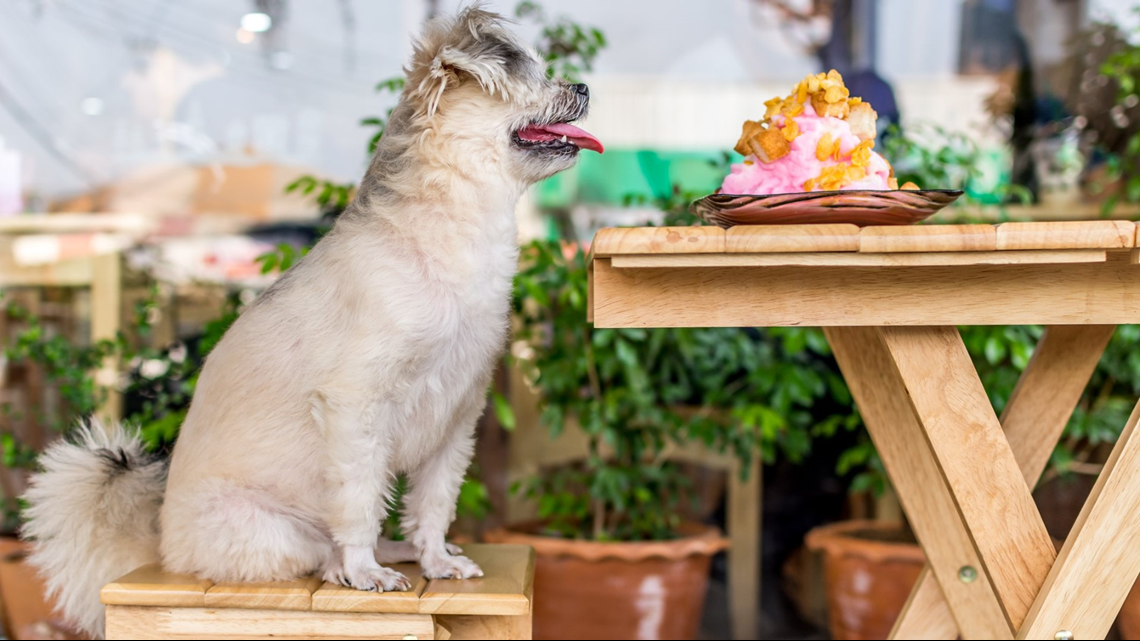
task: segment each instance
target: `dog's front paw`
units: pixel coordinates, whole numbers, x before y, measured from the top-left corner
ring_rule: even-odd
[[[363,591],[379,592],[394,591],[405,591],[411,588],[411,581],[402,573],[377,565],[373,567],[364,567],[354,570],[344,570],[331,576],[327,571],[324,580]]]
[[[431,579],[469,579],[483,576],[483,572],[478,565],[466,557],[457,555],[448,555],[432,559],[421,559],[421,565],[425,577]]]

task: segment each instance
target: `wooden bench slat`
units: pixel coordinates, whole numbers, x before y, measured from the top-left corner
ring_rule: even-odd
[[[205,606],[212,608],[231,608],[285,610],[310,610],[312,603],[312,595],[323,583],[319,577],[310,577],[293,581],[257,583],[218,583],[207,590],[205,596]]]
[[[261,609],[167,608],[128,606],[110,606],[108,610],[106,633],[109,639],[402,639],[410,638],[433,639],[437,628],[429,615],[320,612]]]
[[[312,595],[312,607],[314,611],[390,613],[419,613],[419,600],[429,582],[422,576],[422,570],[418,564],[400,564],[388,567],[404,574],[412,582],[412,588],[404,592],[388,592],[382,593],[366,592],[326,582]]]
[[[112,605],[166,606],[178,607],[205,607],[204,594],[214,584],[210,581],[189,575],[165,573],[156,565],[148,565],[131,572],[115,581],[106,585],[101,589],[100,596],[102,603]]]
[[[530,582],[533,575],[534,553],[528,546],[518,545],[466,546],[464,553],[481,566],[485,574],[485,578],[465,580],[431,580],[420,599],[420,613],[459,615],[523,615],[530,612]]]
[[[530,613],[530,577],[533,573],[533,552],[527,545],[464,545],[464,553],[479,564],[486,574],[483,578],[464,580],[425,580],[418,563],[391,566],[407,575],[414,585],[410,591],[402,592],[369,593],[324,583],[317,577],[274,583],[214,583],[191,576],[164,573],[156,565],[141,568],[105,586],[101,593],[104,604],[120,606],[188,607],[225,609],[413,614],[512,616]]]

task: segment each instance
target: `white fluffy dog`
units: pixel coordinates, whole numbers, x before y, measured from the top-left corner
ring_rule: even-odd
[[[586,115],[587,87],[548,79],[544,61],[503,26],[502,18],[475,7],[428,25],[406,70],[408,84],[353,203],[323,240],[247,309],[208,358],[169,465],[146,457],[137,439],[119,428],[90,427],[73,443],[57,443],[41,457],[43,471],[32,479],[24,534],[36,542],[31,561],[41,569],[67,620],[96,635],[103,631],[99,587],[138,566],[160,561],[167,570],[221,581],[271,581],[321,573],[326,580],[363,590],[405,590],[409,580],[380,563],[418,560],[427,577],[477,578],[480,567],[445,544],[492,370],[506,343],[511,283],[518,257],[515,204],[528,185],[573,165],[581,148],[602,151],[597,139],[568,123]],[[382,539],[380,529],[389,506],[395,475],[408,476],[403,544]]]

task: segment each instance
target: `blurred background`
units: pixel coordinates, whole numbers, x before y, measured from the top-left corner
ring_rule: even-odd
[[[744,120],[761,118],[767,99],[786,95],[803,76],[835,68],[880,113],[878,150],[921,187],[965,189],[968,195],[938,221],[1140,219],[1140,4],[1133,0],[492,0],[486,6],[511,18],[561,74],[590,84],[593,108],[583,126],[606,144],[605,155],[584,154],[578,166],[535,187],[518,205],[523,261],[515,296],[515,338],[491,393],[477,457],[462,496],[457,538],[507,540],[513,533],[626,542],[682,539],[696,527],[723,530],[728,552],[710,548],[674,599],[662,623],[647,622],[633,583],[608,638],[884,638],[924,562],[821,334],[812,330],[670,330],[585,333],[585,250],[601,226],[692,222],[686,204],[719,188]],[[305,252],[346,206],[402,85],[401,68],[424,21],[465,4],[451,0],[6,0],[0,4],[0,280],[6,312],[0,320],[5,347],[0,378],[0,483],[6,508],[0,567],[4,623],[10,638],[67,638],[71,633],[53,617],[16,538],[23,481],[43,445],[91,414],[122,418],[140,426],[153,450],[166,453],[177,435],[202,359],[243,307]],[[1140,390],[1139,328],[1118,331],[1036,494],[1053,536],[1064,538]],[[1032,353],[1041,328],[962,328],[998,411]],[[1140,638],[1140,596],[1121,615],[1120,638]],[[535,623],[540,638],[591,638],[552,619]],[[644,444],[655,457],[623,459],[613,443]]]

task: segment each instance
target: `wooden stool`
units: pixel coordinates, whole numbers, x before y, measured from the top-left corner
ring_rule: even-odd
[[[465,545],[464,553],[480,565],[486,576],[468,580],[424,580],[418,564],[393,565],[413,582],[408,592],[368,593],[323,582],[316,577],[281,583],[214,583],[191,576],[166,573],[156,566],[143,567],[103,587],[100,598],[106,606],[106,639],[193,639],[214,638],[277,639],[531,639],[534,551],[525,545]]]

